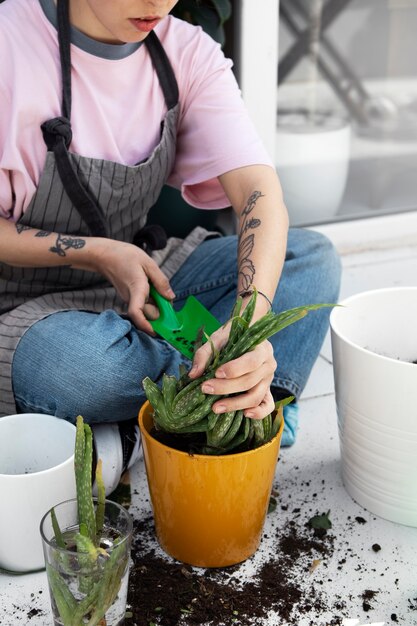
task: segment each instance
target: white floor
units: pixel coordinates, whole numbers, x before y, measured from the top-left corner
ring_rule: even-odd
[[[292,621],[285,624],[271,613],[266,621],[257,621],[256,625],[267,624],[271,626],[327,626],[330,622],[344,626],[380,626],[399,623],[405,626],[417,626],[417,529],[398,525],[379,518],[357,505],[346,492],[341,481],[339,448],[333,386],[330,340],[328,336],[301,401],[301,425],[296,446],[281,451],[275,481],[279,503],[275,512],[267,516],[264,539],[256,555],[241,567],[237,576],[242,580],[249,578],[274,547],[277,530],[284,529],[290,520],[298,519],[303,523],[315,514],[329,511],[332,522],[333,553],[326,556],[313,572],[309,572],[309,563],[294,564],[294,580],[307,596],[312,591],[320,594],[326,609],[319,614],[313,608],[308,615],[295,612]],[[398,246],[343,256],[344,268],[342,298],[360,291],[386,286],[417,285],[417,246],[402,247],[399,241]],[[49,616],[49,601],[45,573],[16,576],[0,574],[0,625],[45,626],[52,623]],[[135,489],[140,495],[147,491],[143,468],[140,463],[134,471]],[[149,499],[135,495],[134,512],[139,516],[149,512]],[[369,610],[363,611],[363,590],[377,591]],[[382,547],[377,553],[371,547],[376,543]],[[254,623],[242,620],[242,624]],[[342,603],[344,608],[336,609]]]

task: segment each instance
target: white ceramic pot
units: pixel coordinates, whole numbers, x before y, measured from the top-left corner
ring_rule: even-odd
[[[341,450],[343,482],[348,492],[357,502],[370,511],[388,520],[417,527],[417,365],[412,362],[417,360],[417,287],[403,287],[368,291],[352,296],[341,303],[343,307],[333,309],[330,318],[335,388]]]
[[[316,125],[297,123],[297,113],[280,116],[276,134],[276,166],[283,190],[285,202],[288,209],[291,225],[309,224],[328,220],[337,213],[345,189],[349,166],[351,128],[346,121],[333,118],[328,125]]]
[[[62,500],[76,498],[74,466],[75,426],[59,418],[40,414],[19,414],[0,418],[0,500],[1,504],[0,525],[0,567],[8,570],[22,572],[44,568],[44,560],[40,532],[40,522],[44,514]]]

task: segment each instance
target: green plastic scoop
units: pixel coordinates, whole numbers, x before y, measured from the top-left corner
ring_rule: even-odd
[[[210,335],[221,326],[220,322],[193,296],[189,296],[181,310],[175,311],[170,301],[166,299],[156,291],[156,289],[150,284],[150,294],[159,310],[160,314],[159,318],[155,320],[149,320],[154,331],[188,358],[192,360],[194,353],[194,345],[202,327],[204,332]],[[202,340],[203,344],[206,340],[203,334]]]

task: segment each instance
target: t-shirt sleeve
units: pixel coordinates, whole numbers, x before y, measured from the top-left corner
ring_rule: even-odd
[[[0,199],[0,217],[16,221],[22,212],[22,206],[34,192],[34,185],[29,177],[24,175],[27,170],[26,152],[21,143],[25,137],[19,141],[19,135],[16,123],[19,119],[19,115],[13,116],[13,101],[8,92],[0,83]],[[19,196],[19,210],[16,212],[16,196]],[[25,130],[30,127],[30,120],[25,125]]]
[[[0,165],[0,217],[9,218],[11,217],[13,207],[12,172],[8,167],[6,151],[6,136],[10,129],[10,121],[8,113],[10,109],[10,101],[5,89],[1,82],[0,83]]]
[[[179,56],[180,61],[176,63],[175,71],[179,85],[181,110],[177,142],[176,163],[167,183],[180,189],[185,200],[192,205],[201,208],[223,208],[230,205],[217,176],[237,168],[258,164],[272,165],[270,157],[262,143],[245,107],[238,85],[231,69],[233,63],[224,57],[219,45],[215,42],[199,28],[195,28],[192,38]]]

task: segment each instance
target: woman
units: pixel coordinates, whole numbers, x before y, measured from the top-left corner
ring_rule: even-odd
[[[132,425],[144,395],[140,382],[146,375],[159,380],[163,372],[176,372],[183,357],[153,333],[149,320],[159,314],[148,301],[149,282],[180,307],[189,294],[195,294],[222,323],[228,318],[237,293],[247,301],[254,285],[260,292],[254,318],[262,316],[272,305],[278,311],[302,304],[337,300],[340,269],[335,251],[326,239],[312,231],[290,230],[278,178],[244,108],[231,68],[216,44],[198,28],[169,16],[175,0],[57,0],[7,0],[0,5],[0,57],[9,60],[0,71],[0,390],[0,414],[19,412],[47,412],[72,421],[81,413],[94,427],[97,454],[114,458],[106,481],[108,493],[116,485],[123,465],[134,459]],[[327,330],[328,313],[321,311],[224,367],[202,389],[208,393],[233,395],[212,405],[217,413],[243,408],[246,415],[258,420],[271,411],[277,398],[291,394],[299,398]],[[238,220],[238,237],[214,237],[199,227],[184,240],[163,240],[157,230],[145,227],[147,214],[166,182],[180,189],[188,203],[207,210],[232,205]],[[201,375],[210,351],[206,344],[195,355],[190,377]],[[212,336],[218,346],[227,340],[227,326]],[[287,411],[287,443],[291,443],[290,415]]]

